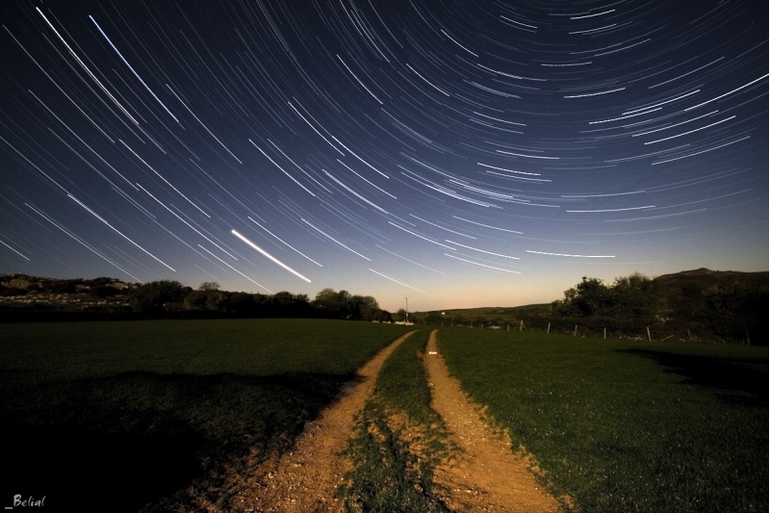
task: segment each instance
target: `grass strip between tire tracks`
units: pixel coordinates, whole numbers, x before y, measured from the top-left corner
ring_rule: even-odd
[[[338,488],[338,496],[345,500],[346,512],[396,513],[438,513],[448,511],[432,494],[432,468],[445,451],[443,424],[438,414],[430,408],[430,392],[421,360],[429,332],[423,330],[402,343],[384,363],[377,378],[375,394],[356,418],[354,436],[349,440],[347,454],[354,468],[346,474],[347,484]]]

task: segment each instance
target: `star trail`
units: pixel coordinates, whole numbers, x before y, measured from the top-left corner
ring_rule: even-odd
[[[128,281],[177,280],[192,287],[215,279],[226,291],[316,293],[326,287],[376,297],[384,309],[400,309],[407,293],[415,310],[550,302],[586,275],[610,281],[637,271],[651,276],[693,268],[751,271],[768,270],[768,17],[766,1],[595,1],[383,2],[372,0],[169,2],[8,0],[0,4],[2,96],[0,115],[0,271],[61,278],[110,276]]]

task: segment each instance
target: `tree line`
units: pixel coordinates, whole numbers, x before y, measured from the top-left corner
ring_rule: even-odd
[[[0,275],[0,296],[33,298],[53,294],[62,294],[84,298],[81,303],[65,304],[59,299],[50,299],[50,304],[6,303],[0,310],[0,317],[9,321],[120,318],[307,317],[389,322],[407,320],[419,324],[510,329],[527,329],[594,336],[638,337],[655,339],[740,341],[766,345],[768,316],[768,273],[721,272],[700,269],[651,278],[637,273],[619,278],[608,284],[597,278],[583,277],[579,283],[565,291],[562,298],[545,305],[436,312],[407,312],[401,309],[392,314],[380,308],[375,298],[327,288],[322,290],[311,300],[307,295],[284,292],[268,294],[223,291],[216,282],[203,282],[196,290],[170,279],[138,284],[127,284],[111,278],[58,280],[21,275]]]
[[[655,340],[707,340],[767,345],[768,307],[768,273],[722,273],[702,269],[651,279],[638,273],[616,279],[609,284],[598,278],[583,277],[581,282],[563,292],[563,297],[545,305],[515,309],[484,309],[480,312],[468,311],[411,313],[409,319],[419,324],[466,326],[478,328],[525,329],[591,336],[632,337],[651,338]],[[393,318],[400,318],[400,311]]]
[[[259,317],[326,318],[386,322],[392,322],[390,313],[379,308],[377,300],[373,297],[352,294],[344,290],[336,291],[330,288],[322,289],[312,301],[306,294],[294,294],[284,291],[269,295],[269,294],[222,291],[216,282],[204,282],[195,290],[172,280],[158,280],[140,285],[131,292],[130,305],[136,312],[183,311],[216,311],[235,317]]]
[[[610,286],[595,278],[583,278],[581,282],[564,292],[564,298],[551,303],[553,317],[589,322],[594,326],[602,324],[634,333],[640,333],[652,326],[656,329],[687,336],[691,340],[699,333],[725,340],[752,341],[767,344],[768,299],[767,275],[762,279],[746,279],[735,273],[719,278],[719,273],[709,273],[704,270],[700,273],[669,276],[666,280],[653,280],[637,273],[627,277],[617,278]]]

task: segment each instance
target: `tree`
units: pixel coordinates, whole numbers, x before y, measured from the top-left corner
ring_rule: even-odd
[[[703,292],[707,307],[706,323],[713,332],[721,336],[743,339],[745,333],[758,327],[762,327],[766,338],[768,303],[767,291],[748,284],[732,280],[706,288]]]
[[[695,282],[683,283],[679,289],[680,293],[676,300],[672,301],[673,305],[673,309],[675,313],[691,322],[695,321],[707,308],[706,297],[704,293],[702,284]]]
[[[337,292],[330,288],[325,288],[320,291],[313,302],[313,306],[320,310],[325,316],[335,318],[350,318],[352,314],[350,301],[351,297],[347,291],[343,290]]]
[[[478,314],[473,316],[471,323],[472,326],[480,328],[486,327],[489,325],[489,321],[487,317],[482,314]]]
[[[463,313],[459,312],[453,312],[450,317],[452,326],[466,326],[470,324],[469,320]]]
[[[157,280],[159,281],[148,282],[141,285],[134,290],[132,294],[131,301],[134,308],[139,311],[150,311],[163,309],[165,305],[182,302],[185,295],[184,287],[178,281],[168,280]]]
[[[184,303],[185,309],[192,310],[220,310],[225,299],[228,293],[219,290],[219,284],[215,282],[203,282],[196,291],[191,291],[184,299]]]
[[[379,305],[375,298],[371,296],[352,295],[349,299],[348,311],[352,319],[357,320],[374,320],[379,310]]]
[[[311,311],[307,296],[303,294],[296,295],[285,291],[280,291],[269,298],[270,314],[279,317],[301,317],[310,315]]]
[[[610,298],[610,294],[608,289],[600,279],[583,277],[581,282],[574,287],[564,292],[564,300],[560,301],[555,301],[552,305],[556,314],[563,316],[574,316],[576,315],[586,317],[597,315],[604,311]]]
[[[186,310],[202,310],[206,308],[207,298],[208,300],[208,295],[206,292],[199,289],[200,290],[193,291],[184,298],[184,304]]]
[[[627,277],[617,278],[610,290],[611,299],[606,315],[613,315],[617,318],[624,316],[629,317],[640,318],[653,316],[658,305],[659,298],[654,281],[639,273],[635,273]]]
[[[640,319],[652,317],[656,312],[660,299],[655,282],[638,273],[625,277],[616,278],[613,284],[608,287],[600,279],[583,277],[581,282],[574,287],[564,292],[564,299],[552,302],[552,311],[556,316],[577,317],[608,317],[628,319]]]
[[[429,312],[425,318],[426,324],[433,325],[442,325],[444,321],[444,316],[439,312],[433,311],[435,312]]]
[[[253,317],[258,315],[259,311],[259,305],[257,302],[255,295],[243,292],[234,292],[232,293],[227,293],[223,299],[221,309],[225,312],[240,317]]]
[[[375,321],[385,323],[392,323],[393,319],[389,311],[379,309],[372,320]]]

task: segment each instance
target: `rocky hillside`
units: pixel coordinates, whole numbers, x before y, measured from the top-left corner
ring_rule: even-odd
[[[110,310],[127,308],[130,294],[139,285],[132,283],[126,283],[114,278],[102,277],[91,279],[57,279],[19,274],[0,274],[0,307],[8,308],[39,309],[94,310]]]
[[[669,289],[681,288],[694,285],[703,288],[721,284],[727,282],[733,282],[752,285],[768,287],[768,271],[756,272],[716,271],[705,268],[683,271],[677,273],[662,275],[657,277],[652,280]]]

